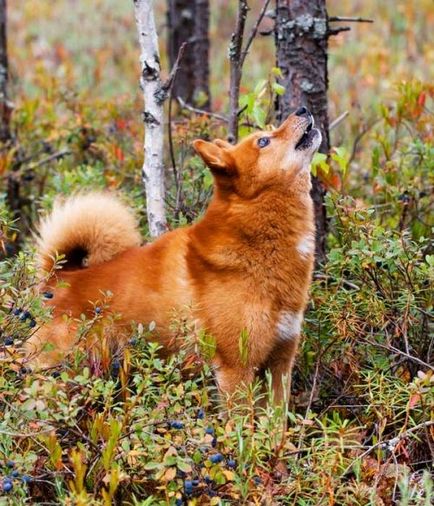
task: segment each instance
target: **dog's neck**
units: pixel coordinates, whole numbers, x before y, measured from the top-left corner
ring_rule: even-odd
[[[249,255],[248,251],[258,259],[263,256],[265,261],[269,253],[280,250],[287,251],[294,238],[302,235],[313,234],[314,228],[313,204],[308,188],[302,181],[297,181],[301,187],[293,186],[290,191],[278,188],[264,192],[254,199],[244,200],[233,195],[222,197],[217,191],[204,216],[192,229],[198,247],[197,252],[202,255],[213,258],[219,257],[226,252],[235,259],[239,255],[244,258]]]

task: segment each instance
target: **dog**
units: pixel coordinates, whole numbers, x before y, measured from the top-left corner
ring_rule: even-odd
[[[111,292],[110,311],[118,314],[116,340],[127,339],[121,329],[131,328],[131,322],[147,324],[155,322],[154,338],[168,353],[173,343],[173,313],[189,308],[196,326],[215,340],[216,352],[212,360],[219,390],[230,395],[241,385],[251,383],[259,371],[270,370],[276,403],[283,399],[285,390],[289,391],[293,364],[298,345],[314,262],[315,236],[313,205],[311,197],[310,161],[321,142],[321,134],[314,126],[313,115],[302,106],[273,131],[255,132],[234,146],[223,140],[193,142],[194,149],[210,169],[214,178],[213,197],[203,217],[196,224],[167,232],[152,243],[140,246],[141,238],[132,212],[113,196],[107,193],[79,194],[55,205],[51,214],[40,223],[38,245],[39,269],[46,273],[53,269],[55,254],[64,254],[65,264],[45,284],[42,290],[50,290],[54,297],[46,303],[53,307],[53,319],[35,333],[27,343],[27,351],[34,366],[43,367],[55,366],[73,349],[76,342],[77,319],[83,314],[93,315],[95,308],[91,303],[101,299],[102,292]],[[247,353],[241,357],[240,336],[246,336]]]

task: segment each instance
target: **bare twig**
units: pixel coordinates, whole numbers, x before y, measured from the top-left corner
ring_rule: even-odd
[[[329,22],[347,22],[368,23],[372,23],[375,21],[374,20],[366,18],[358,17],[346,17],[336,16],[333,16],[329,17]]]
[[[337,35],[342,32],[350,31],[352,29],[349,27],[339,27],[341,28],[329,29],[327,32],[328,37]]]
[[[249,51],[251,45],[257,34],[259,26],[261,22],[265,16],[269,5],[272,0],[265,0],[264,4],[254,25],[251,31],[248,39],[244,49],[241,55],[240,66],[243,67],[245,59]]]
[[[177,74],[179,70],[181,60],[182,60],[188,42],[184,42],[179,49],[176,59],[169,75],[165,82],[161,84],[161,91],[166,93],[166,97],[171,91]]]
[[[350,157],[348,163],[348,165],[350,165],[354,159],[357,153],[358,146],[363,137],[374,127],[378,120],[367,126],[355,137],[352,148]]]
[[[434,366],[431,365],[418,358],[393,346],[389,345],[384,345],[380,343],[366,339],[365,341],[369,344],[386,350],[390,352],[398,354],[403,356],[424,367],[434,371]]]
[[[343,285],[348,287],[349,288],[359,291],[360,287],[357,285],[345,279],[342,279],[338,280],[328,275],[320,273],[315,273],[314,275],[314,279],[319,279],[335,281],[338,283],[340,282]]]
[[[343,113],[330,123],[329,127],[329,131],[330,131],[337,127],[349,114],[349,112],[348,111],[344,111]]]
[[[172,132],[172,108],[173,92],[173,88],[179,68],[186,46],[187,46],[187,42],[184,42],[181,46],[178,52],[176,59],[169,76],[165,83],[161,86],[169,93],[168,108],[168,135],[170,156],[172,164],[172,168],[175,182],[176,194],[179,195],[179,176],[176,164]]]
[[[404,431],[397,436],[389,440],[385,441],[381,441],[375,444],[370,447],[363,453],[357,457],[350,464],[344,471],[343,476],[345,476],[351,469],[355,462],[362,459],[377,448],[387,448],[391,451],[393,451],[398,443],[412,433],[416,432],[421,429],[425,429],[431,426],[434,426],[434,421],[427,421],[419,424],[411,428]]]
[[[228,122],[229,118],[220,114],[212,112],[206,110],[191,106],[191,105],[186,103],[181,97],[175,97],[182,108],[201,115],[206,115],[214,118],[224,122]]]

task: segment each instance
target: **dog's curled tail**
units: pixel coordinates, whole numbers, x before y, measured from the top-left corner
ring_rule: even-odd
[[[64,269],[74,269],[91,266],[108,261],[115,255],[140,244],[141,240],[136,220],[131,210],[118,199],[109,193],[95,193],[79,194],[63,200],[56,200],[52,212],[40,222],[37,241],[38,265],[41,270],[48,272],[53,268],[57,254],[64,255]]]

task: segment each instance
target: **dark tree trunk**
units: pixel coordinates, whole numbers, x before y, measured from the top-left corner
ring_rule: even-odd
[[[322,153],[327,153],[329,149],[329,125],[327,103],[328,75],[327,71],[328,45],[328,18],[325,0],[276,0],[276,25],[275,36],[277,59],[277,65],[281,70],[282,74],[281,83],[285,88],[285,94],[277,98],[277,117],[280,122],[293,110],[300,105],[305,105],[314,115],[316,124],[321,131],[323,139],[320,149]],[[312,195],[315,207],[316,233],[316,253],[317,263],[325,262],[326,252],[327,218],[324,203],[325,189],[317,178],[313,177]]]
[[[7,40],[7,0],[0,0],[0,144],[4,147],[11,146],[12,142],[10,127],[10,118],[12,110],[8,95],[9,68],[8,63]],[[17,175],[17,171],[19,167],[16,163],[14,169],[10,170],[7,178],[7,203],[15,218],[20,218],[21,210],[20,179]],[[5,252],[0,252],[0,257],[16,254],[19,242],[19,234],[14,243],[7,243]],[[22,223],[18,222],[19,231],[22,227]]]
[[[8,98],[8,66],[7,43],[7,4],[6,0],[0,0],[0,142],[7,142],[10,138],[10,118],[11,110]]]
[[[172,68],[177,57],[179,49],[184,42],[188,42],[174,83],[172,92],[174,97],[180,97],[186,102],[209,111],[211,99],[209,84],[209,39],[208,35],[209,23],[209,0],[168,0],[167,18],[168,24],[168,51],[170,64]]]

